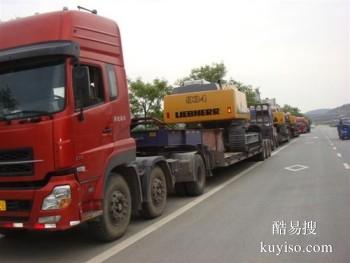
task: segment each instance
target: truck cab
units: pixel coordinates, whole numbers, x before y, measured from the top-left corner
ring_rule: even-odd
[[[339,124],[338,122],[337,128],[339,139],[343,140],[345,139],[349,139],[350,137],[350,118],[348,118],[344,117],[339,119]]]
[[[250,106],[250,120],[254,125],[258,125],[261,128],[263,137],[271,140],[272,151],[273,150],[277,148],[279,144],[278,139],[278,135],[276,127],[274,125],[274,121],[272,108],[270,104],[268,103],[260,103]]]
[[[104,208],[102,202],[107,178],[110,173],[120,173],[128,185],[136,187],[137,182],[125,173],[129,163],[135,160],[136,152],[135,140],[130,136],[130,111],[121,42],[118,26],[111,20],[90,13],[75,11],[60,11],[18,19],[0,24],[1,41],[0,46],[0,231],[6,228],[45,229],[65,229],[102,214]],[[124,195],[131,194],[115,190],[115,205],[123,208]],[[120,219],[125,211],[114,209],[114,221]],[[125,216],[130,217],[129,210]]]

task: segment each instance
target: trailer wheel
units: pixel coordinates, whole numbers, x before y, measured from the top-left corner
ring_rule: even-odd
[[[262,148],[261,152],[257,154],[254,158],[256,161],[264,161],[266,158],[266,144],[264,139],[262,143]]]
[[[265,140],[265,159],[268,159],[269,157],[269,147],[268,140]]]
[[[197,180],[194,182],[189,182],[185,184],[186,188],[186,191],[189,196],[198,196],[202,194],[203,194],[205,188],[206,180],[206,174],[205,165],[202,157],[198,154],[196,154],[195,157],[195,171],[197,175]]]
[[[272,149],[272,144],[270,139],[268,139],[267,142],[268,148],[267,146],[268,151],[268,155],[266,156],[271,157]]]
[[[90,231],[94,238],[100,241],[107,242],[112,241],[122,236],[126,231],[130,221],[132,208],[131,205],[131,196],[129,188],[125,180],[122,176],[117,174],[113,174],[108,180],[105,191],[103,202],[103,214],[94,221],[89,222],[89,227]]]
[[[272,137],[272,139],[270,139],[271,149],[271,151],[273,151],[277,148],[276,145],[275,141]]]
[[[163,170],[159,166],[155,166],[152,170],[151,175],[150,173],[149,183],[147,188],[147,192],[148,200],[142,204],[143,208],[142,211],[142,215],[146,218],[151,219],[160,216],[163,212],[166,204],[167,198],[167,188],[165,175]]]
[[[276,147],[277,149],[280,145],[278,137],[275,137],[275,141]]]
[[[289,143],[291,139],[290,134],[288,132],[287,139],[287,143]]]

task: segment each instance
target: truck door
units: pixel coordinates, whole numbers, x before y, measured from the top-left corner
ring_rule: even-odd
[[[122,145],[125,140],[130,138],[130,109],[128,103],[129,103],[126,84],[125,77],[124,69],[120,66],[106,64],[106,71],[108,79],[109,87],[109,99],[111,106],[114,133],[114,141]]]
[[[113,149],[113,123],[110,103],[106,103],[106,86],[108,85],[102,73],[103,65],[95,66],[88,65],[90,83],[86,88],[84,96],[80,96],[76,90],[74,91],[76,116],[73,120],[73,127],[75,151],[76,160],[80,165],[81,168],[78,174],[79,180],[90,180],[97,179],[104,171],[105,162]]]

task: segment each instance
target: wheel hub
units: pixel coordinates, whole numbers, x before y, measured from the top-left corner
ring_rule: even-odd
[[[161,204],[164,199],[165,195],[165,186],[163,181],[158,178],[155,178],[152,183],[152,199],[154,204],[157,205]]]
[[[117,225],[125,219],[128,211],[128,207],[129,205],[126,197],[122,192],[118,191],[114,191],[111,195],[109,204],[109,212],[110,218],[113,224]]]

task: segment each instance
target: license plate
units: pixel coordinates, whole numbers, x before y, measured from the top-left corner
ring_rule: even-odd
[[[6,205],[6,201],[4,200],[0,200],[0,211],[6,211],[7,210]]]

